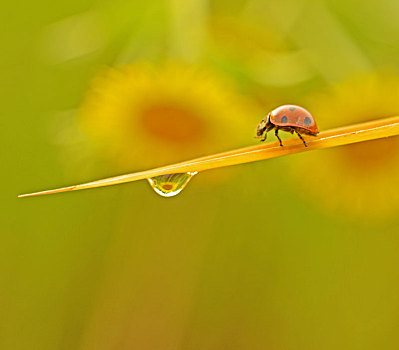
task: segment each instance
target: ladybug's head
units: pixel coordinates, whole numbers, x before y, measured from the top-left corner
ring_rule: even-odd
[[[262,137],[263,134],[269,125],[270,121],[269,122],[270,114],[266,115],[257,126],[256,134],[255,138],[259,138]]]

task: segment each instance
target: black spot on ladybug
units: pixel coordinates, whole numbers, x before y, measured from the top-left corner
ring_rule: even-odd
[[[308,117],[307,116],[304,120],[304,122],[306,126],[310,126],[311,124],[311,119]]]
[[[293,111],[297,108],[295,107],[289,107],[290,112],[291,111]]]
[[[283,116],[281,119],[281,123],[287,123],[287,119],[288,121],[287,116]]]

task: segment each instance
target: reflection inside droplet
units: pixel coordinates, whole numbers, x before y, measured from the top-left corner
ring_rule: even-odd
[[[185,173],[179,173],[163,175],[158,176],[150,178],[148,180],[151,186],[155,192],[164,197],[170,197],[174,196],[178,194],[182,191],[193,176],[197,174],[197,172],[189,172]]]

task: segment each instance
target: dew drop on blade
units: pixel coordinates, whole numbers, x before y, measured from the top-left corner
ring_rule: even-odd
[[[174,196],[178,194],[182,191],[193,176],[197,174],[197,172],[189,172],[185,173],[178,173],[156,176],[148,179],[149,183],[156,193],[164,197],[170,197]]]

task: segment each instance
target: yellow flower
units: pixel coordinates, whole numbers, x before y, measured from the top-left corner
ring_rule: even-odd
[[[292,87],[309,80],[315,75],[314,70],[307,61],[306,54],[303,50],[292,49],[285,38],[284,29],[280,26],[275,26],[271,22],[259,21],[245,17],[215,15],[209,19],[209,29],[210,47],[214,61],[222,66],[224,70],[228,70],[242,79],[245,78],[257,88],[254,92],[258,94],[258,98],[268,104],[272,101],[288,95],[287,88]],[[280,90],[284,85],[285,91]]]
[[[84,129],[100,147],[101,153],[130,169],[141,169],[175,162],[228,149],[242,144],[242,141],[251,139],[256,118],[262,114],[258,111],[254,112],[254,106],[244,97],[236,92],[232,86],[216,74],[204,68],[173,64],[172,63],[157,67],[143,63],[135,63],[122,67],[108,69],[93,80],[92,85],[81,107],[80,119]]]
[[[269,52],[279,52],[287,50],[282,35],[269,23],[256,24],[253,20],[249,21],[244,18],[239,18],[235,16],[219,16],[212,16],[209,21],[210,27],[210,39],[216,50],[225,50],[235,57],[246,60],[254,60],[254,54],[256,58]]]
[[[365,220],[385,219],[391,216],[398,215],[399,209],[399,189],[397,185],[399,177],[399,136],[390,138],[372,141],[346,146],[320,152],[309,152],[298,157],[293,170],[299,187],[305,195],[319,203],[323,203],[330,212]],[[399,115],[399,76],[390,74],[374,74],[358,77],[333,87],[328,92],[312,97],[307,106],[317,121],[320,130],[392,116]]]

